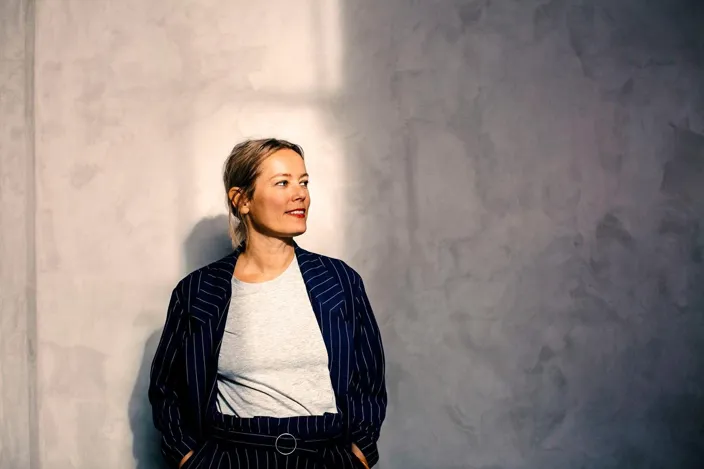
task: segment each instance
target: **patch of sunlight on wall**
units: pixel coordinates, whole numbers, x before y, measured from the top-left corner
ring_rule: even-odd
[[[341,61],[342,47],[340,9],[338,0],[301,0],[280,5],[274,19],[268,14],[269,20],[260,22],[262,32],[259,37],[266,41],[266,47],[257,50],[262,68],[249,74],[249,80],[253,88],[259,92],[286,95],[293,97],[299,95],[318,96],[322,93],[334,93],[339,91],[342,76]],[[255,8],[264,9],[268,3]]]
[[[345,156],[339,135],[329,123],[335,120],[328,105],[340,91],[342,76],[341,58],[342,50],[338,2],[309,0],[285,6],[287,12],[277,12],[276,21],[262,21],[263,36],[271,42],[259,58],[260,69],[249,74],[250,87],[234,90],[226,103],[219,103],[215,112],[207,110],[214,105],[206,100],[195,103],[195,115],[202,116],[193,128],[194,185],[194,200],[190,201],[195,212],[194,225],[201,218],[226,214],[226,202],[221,179],[222,165],[231,148],[241,139],[273,136],[288,139],[303,146],[306,154],[306,165],[311,177],[310,189],[312,202],[307,233],[298,239],[305,248],[342,258],[345,240],[343,235],[345,180]],[[265,8],[254,5],[248,8]]]

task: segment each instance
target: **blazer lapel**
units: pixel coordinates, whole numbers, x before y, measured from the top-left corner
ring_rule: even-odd
[[[338,407],[345,402],[340,397],[346,395],[348,387],[349,370],[351,359],[351,350],[353,329],[351,324],[352,312],[347,310],[347,302],[344,290],[337,272],[331,262],[326,258],[317,254],[306,251],[295,244],[295,252],[314,313],[321,331],[328,354],[328,366],[334,391],[338,399]]]
[[[217,359],[224,332],[226,319],[231,297],[231,280],[237,258],[243,249],[241,245],[233,253],[203,269],[196,271],[189,279],[188,291],[189,290],[187,310],[191,320],[190,334],[186,342],[186,362],[188,389],[197,414],[196,419],[202,432],[202,423],[211,417],[209,410],[214,400],[217,379]]]

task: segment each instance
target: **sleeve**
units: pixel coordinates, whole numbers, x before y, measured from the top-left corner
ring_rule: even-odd
[[[353,279],[353,295],[354,311],[356,316],[357,328],[355,340],[354,365],[348,398],[348,411],[350,415],[350,428],[352,439],[366,457],[370,467],[377,463],[379,459],[377,444],[381,427],[386,415],[387,397],[385,381],[385,357],[380,332],[361,278],[357,274]]]
[[[184,314],[181,300],[176,287],[172,293],[163,332],[155,354],[150,373],[149,398],[152,408],[153,421],[155,426],[162,434],[161,444],[162,452],[169,462],[178,465],[185,455],[197,446],[196,440],[189,434],[186,423],[181,414],[183,396],[185,391],[185,378],[183,345],[185,341],[187,329],[187,321]]]

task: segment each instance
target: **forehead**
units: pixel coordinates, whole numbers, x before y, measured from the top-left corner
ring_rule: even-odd
[[[262,162],[260,169],[262,176],[273,175],[281,173],[288,173],[294,176],[306,173],[305,163],[303,159],[299,154],[292,150],[284,149],[273,153]]]

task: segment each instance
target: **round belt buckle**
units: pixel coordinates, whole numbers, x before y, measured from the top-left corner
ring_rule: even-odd
[[[276,451],[280,453],[282,455],[287,456],[293,453],[297,448],[297,441],[295,437],[291,434],[289,433],[281,433],[276,439],[275,443],[275,447]],[[285,452],[280,449],[279,448],[278,443],[279,445],[279,439],[284,436],[290,436],[293,440],[294,444],[293,448],[289,452]]]

